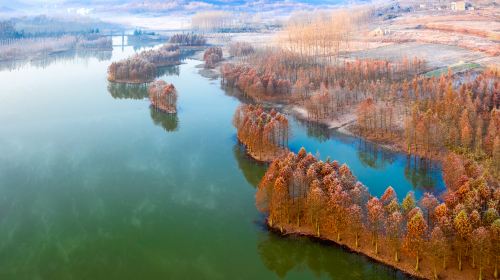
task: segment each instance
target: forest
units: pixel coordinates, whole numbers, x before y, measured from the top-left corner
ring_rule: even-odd
[[[297,154],[289,153],[273,161],[259,184],[256,199],[257,208],[267,215],[268,225],[282,232],[305,234],[334,241],[383,262],[407,271],[411,269],[414,275],[438,279],[438,275],[457,275],[463,268],[465,261],[473,268],[479,279],[486,279],[492,276],[498,277],[498,265],[500,253],[500,225],[499,210],[500,190],[488,183],[481,166],[470,160],[464,161],[457,157],[451,158],[455,171],[446,175],[446,185],[453,184],[453,188],[448,188],[443,202],[428,192],[417,202],[412,191],[400,202],[393,187],[389,186],[380,198],[371,196],[368,190],[352,173],[347,165],[341,165],[336,161],[320,161],[302,148]]]
[[[176,65],[180,63],[180,48],[176,45],[166,44],[157,49],[147,50],[121,61],[111,63],[111,64],[108,68],[108,80],[112,82],[131,83],[144,83],[153,81],[161,72],[159,68],[166,66]]]
[[[498,70],[488,68],[476,74],[454,75],[450,72],[439,77],[427,77],[423,74],[428,68],[425,61],[416,57],[410,59],[405,57],[400,61],[365,59],[344,60],[343,62],[329,63],[319,62],[292,52],[264,49],[247,56],[240,62],[226,63],[221,66],[222,82],[225,86],[236,88],[257,102],[268,101],[280,102],[301,107],[307,112],[307,119],[319,122],[326,122],[351,115],[354,122],[347,128],[353,133],[373,141],[392,145],[397,149],[412,155],[416,155],[431,159],[442,159],[450,152],[456,153],[481,163],[497,181],[498,177],[500,129],[500,79]]]
[[[246,146],[248,154],[255,159],[261,161],[269,161],[281,155],[287,151],[289,134],[290,130],[288,120],[286,116],[274,110],[267,112],[260,106],[248,105],[240,105],[236,110],[233,119],[233,123],[237,130],[237,136],[239,141]]]

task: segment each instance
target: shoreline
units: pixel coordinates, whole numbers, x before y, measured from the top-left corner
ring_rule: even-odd
[[[278,224],[271,226],[266,217],[265,224],[267,230],[282,237],[286,238],[295,236],[307,238],[320,243],[325,246],[335,246],[350,253],[357,254],[367,258],[371,262],[380,264],[414,279],[434,279],[432,261],[426,256],[420,259],[420,267],[419,271],[414,271],[415,262],[415,258],[409,256],[402,251],[398,253],[399,257],[399,261],[395,263],[393,252],[388,253],[388,249],[384,247],[388,242],[385,237],[379,235],[379,253],[375,254],[372,247],[370,233],[365,231],[361,232],[359,238],[359,246],[356,248],[354,244],[354,238],[345,231],[339,242],[334,234],[320,234],[320,236],[315,235],[309,228],[303,227],[298,227],[288,224],[284,225]],[[455,258],[447,257],[447,268],[443,270],[440,262],[436,268],[438,273],[438,279],[473,279],[477,278],[477,270],[469,266],[464,267],[463,271],[458,271],[456,267]],[[482,279],[489,279],[484,274]]]
[[[154,79],[143,81],[138,81],[124,80],[118,79],[120,80],[112,80],[108,78],[107,77],[107,81],[112,83],[123,84],[131,84],[133,85],[146,84],[150,83],[154,81]]]
[[[255,153],[245,144],[240,140],[238,136],[237,137],[238,144],[243,146],[247,155],[248,156],[254,160],[260,163],[263,163],[268,164],[272,162],[277,158],[290,151],[287,149],[280,149],[278,153],[274,155],[269,155],[263,154],[265,155],[260,156]]]
[[[24,61],[36,61],[44,59],[45,57],[54,56],[61,54],[73,52],[83,51],[94,52],[108,52],[114,50],[111,48],[92,48],[72,47],[74,48],[69,48],[53,50],[48,52],[38,52],[26,55],[19,56],[15,57],[3,58],[0,59],[0,63],[4,63]]]
[[[159,107],[152,104],[149,106],[154,110],[158,112],[160,112],[166,114],[177,114],[177,110],[175,109],[171,110],[167,110],[160,108]]]
[[[408,153],[403,144],[398,141],[383,141],[367,136],[356,133],[353,128],[354,128],[356,121],[356,116],[351,113],[343,114],[337,120],[329,119],[321,119],[319,120],[311,118],[307,115],[307,110],[302,106],[294,104],[288,104],[284,109],[298,119],[326,126],[329,130],[334,130],[345,135],[360,138],[367,142],[375,144],[385,149],[393,152],[402,153],[410,157],[415,156],[421,159],[435,161],[442,163],[444,154],[440,153],[434,157],[419,153],[413,154]]]

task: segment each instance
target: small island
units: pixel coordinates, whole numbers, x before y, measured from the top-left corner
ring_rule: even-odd
[[[233,123],[237,130],[237,139],[246,147],[248,155],[259,161],[270,162],[274,159],[286,153],[288,144],[289,130],[289,125],[287,117],[273,109],[268,114],[261,106],[249,105],[240,105],[234,114]]]
[[[152,82],[158,75],[160,67],[171,66],[180,64],[180,51],[177,45],[166,44],[157,49],[144,51],[124,60],[112,63],[108,68],[108,79],[110,82],[125,83],[143,83]]]
[[[159,111],[170,114],[174,114],[177,112],[176,108],[177,94],[176,90],[173,84],[169,84],[162,80],[157,80],[149,86],[148,92],[149,94],[149,98],[151,103],[151,107]]]

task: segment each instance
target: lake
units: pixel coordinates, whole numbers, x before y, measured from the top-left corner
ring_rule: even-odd
[[[326,279],[405,279],[404,275],[384,266],[371,262],[365,257],[303,238],[283,238],[266,230],[263,217],[256,209],[254,203],[255,188],[266,167],[248,158],[237,142],[231,118],[240,100],[225,93],[218,80],[210,80],[198,74],[200,61],[187,58],[181,66],[165,69],[161,78],[174,84],[178,92],[178,114],[166,115],[150,109],[145,87],[126,87],[109,84],[106,79],[107,66],[113,61],[127,57],[140,49],[125,45],[106,55],[74,55],[41,63],[28,63],[2,69],[0,76],[0,278],[5,279]],[[402,154],[387,151],[375,145],[310,124],[292,119],[291,150],[296,151],[302,146],[323,158],[330,157],[348,165],[374,195],[381,195],[387,186],[392,184],[401,200],[408,190],[414,190],[417,196],[428,190],[438,193],[444,189],[439,166],[417,164]]]

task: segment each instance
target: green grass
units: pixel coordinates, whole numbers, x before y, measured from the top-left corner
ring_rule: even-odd
[[[439,77],[444,74],[445,76],[447,73],[449,68],[451,69],[453,74],[460,72],[477,68],[481,67],[482,66],[476,63],[458,63],[448,66],[449,67],[444,67],[425,73],[424,76],[429,78],[432,77]]]

